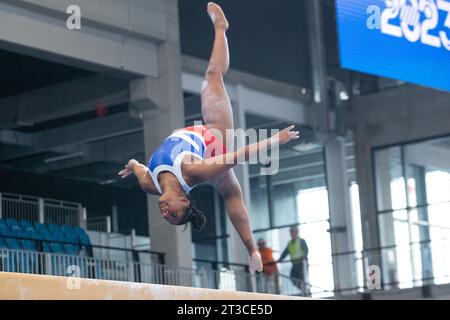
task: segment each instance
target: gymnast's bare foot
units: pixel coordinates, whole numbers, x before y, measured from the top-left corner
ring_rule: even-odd
[[[211,2],[209,3],[208,4],[207,11],[216,29],[223,29],[224,31],[228,30],[229,26],[229,24],[225,16],[225,15],[220,6],[212,2]]]

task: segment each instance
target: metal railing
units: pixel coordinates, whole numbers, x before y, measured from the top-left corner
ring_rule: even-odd
[[[446,284],[450,283],[450,261],[447,257],[450,246],[450,242],[448,238],[437,239],[391,245],[375,248],[369,248],[362,251],[357,251],[343,252],[331,255],[332,261],[330,261],[331,269],[336,265],[343,266],[349,266],[345,279],[339,278],[340,287],[326,290],[318,288],[320,286],[314,286],[314,278],[312,281],[311,290],[313,294],[328,293],[332,293],[336,295],[352,295],[370,292],[375,289],[381,290],[406,289],[428,285],[433,285]],[[379,268],[380,274],[372,274],[372,278],[377,280],[369,288],[368,284],[369,272],[369,266],[375,266]],[[438,264],[438,268],[432,268],[432,265],[427,266],[432,270],[427,269],[423,262],[427,256],[430,264]],[[309,259],[308,264],[308,269],[311,270],[317,266],[313,259]],[[439,255],[442,259],[437,259]]]
[[[30,251],[5,249],[0,249],[0,272],[16,272],[49,275],[109,280],[171,285],[242,291],[257,291],[258,288],[254,286],[255,276],[242,271],[201,269],[176,267],[155,263],[145,263],[127,260],[107,259],[101,259],[92,257]]]
[[[45,246],[44,244],[58,244],[62,246],[66,245],[77,246],[78,248],[78,254],[102,260],[117,260],[133,262],[139,262],[141,261],[149,263],[165,264],[165,255],[164,253],[148,250],[137,250],[128,248],[114,247],[100,245],[96,245],[84,243],[76,243],[68,241],[53,240],[45,240],[13,235],[9,235],[0,237],[0,240],[14,239],[19,243],[25,241],[29,241],[34,243],[34,250],[37,252],[42,253]],[[0,245],[6,246],[5,243],[0,242]],[[0,247],[6,250],[9,249],[6,247]]]
[[[103,216],[105,217],[100,217],[88,218],[86,222],[87,230],[91,231],[104,232],[111,233],[111,217],[109,216]]]
[[[202,266],[206,266],[213,271],[222,273],[227,270],[232,270],[239,275],[243,274],[247,275],[245,279],[238,279],[239,287],[244,289],[244,291],[251,291],[250,288],[254,291],[261,293],[289,295],[304,296],[311,296],[311,288],[316,288],[315,293],[324,293],[329,291],[313,286],[308,283],[307,270],[307,261],[304,265],[304,270],[305,280],[295,278],[278,272],[267,275],[263,273],[256,273],[249,278],[250,275],[248,265],[244,264],[200,259],[193,259],[195,263]],[[280,263],[290,263],[290,261],[284,261]]]
[[[44,199],[44,218],[43,223],[48,224],[54,224],[74,226],[80,226],[81,205],[76,203],[66,202],[48,199]]]
[[[216,270],[202,268],[182,268],[156,263],[120,259],[114,258],[108,259],[85,256],[79,256],[31,251],[4,249],[0,249],[0,272],[14,272],[97,279],[146,283],[196,287],[240,291],[276,294],[309,296],[312,291],[317,297],[321,295],[330,297],[334,294],[339,294],[348,289],[331,291],[318,288],[299,280],[280,274],[278,276],[272,275],[268,277],[261,273],[253,275],[244,271],[224,269]]]
[[[17,272],[63,276],[74,276],[87,278],[150,283],[187,286],[218,289],[244,291],[287,295],[310,296],[312,292],[316,294],[326,293],[331,296],[332,292],[319,288],[304,281],[282,274],[267,276],[262,273],[249,274],[247,265],[204,260],[194,260],[200,266],[196,268],[183,268],[165,265],[164,257],[161,253],[93,245],[80,251],[80,255],[72,255],[34,251],[0,249],[0,271]],[[43,241],[37,241],[37,248],[43,249]],[[209,267],[209,263],[214,268]]]
[[[77,203],[21,195],[5,193],[0,193],[0,218],[7,219],[26,220],[32,222],[38,222],[48,224],[60,224],[72,226],[83,226],[84,214],[81,204]]]
[[[450,283],[450,262],[448,259],[448,254],[450,247],[450,238],[444,237],[444,238],[383,246],[383,247],[365,250],[361,255],[362,265],[366,270],[368,265],[378,261],[381,272],[380,279],[382,289],[396,289],[420,287],[426,284],[443,284]],[[367,289],[364,283],[363,289]],[[437,264],[438,268],[432,266]]]
[[[0,218],[6,219],[11,218],[19,220],[39,221],[39,199],[37,198],[18,195],[6,194],[0,194]]]
[[[256,280],[257,292],[272,294],[292,295],[299,296],[310,296],[310,285],[304,281],[283,274],[275,273],[270,275],[266,275],[262,273],[258,273],[256,276]]]
[[[247,272],[249,266],[238,264],[228,263],[228,268],[222,267],[216,270],[203,267],[195,268],[184,268],[166,265],[164,263],[164,254],[156,252],[131,250],[124,248],[115,248],[93,245],[80,251],[78,255],[0,248],[0,272],[16,272],[47,275],[75,277],[108,280],[136,282],[197,287],[216,289],[294,295],[305,295],[307,291],[301,287],[304,283],[286,276],[280,275],[279,279],[282,290],[275,290],[273,285],[269,284],[276,279],[269,279],[259,274],[251,274]],[[44,241],[37,241],[37,248],[42,249]],[[64,242],[52,241],[54,243],[64,244]],[[9,237],[17,240],[25,238]],[[229,270],[233,268],[239,270]]]
[[[262,273],[257,275],[256,280],[257,292],[278,293],[286,295],[297,295],[319,297],[332,297],[354,295],[370,292],[375,289],[385,290],[405,289],[430,285],[450,284],[450,261],[447,256],[450,249],[450,238],[444,238],[392,245],[358,251],[344,252],[332,254],[325,264],[329,268],[324,268],[324,260],[313,256],[304,262],[304,280],[293,278],[282,273],[266,276]],[[233,267],[240,267],[245,270],[247,265],[193,259],[214,269],[220,268],[220,266]],[[381,269],[378,278],[380,283],[374,283],[373,288],[368,286],[368,280],[369,266],[377,266]],[[330,270],[331,283],[324,284],[321,280],[326,275],[319,272],[325,269]],[[335,271],[346,266],[346,274],[338,279],[333,281]],[[423,265],[425,256],[434,264],[438,266],[428,271]],[[291,264],[293,261],[283,261],[278,264]],[[309,276],[314,272],[314,277]]]

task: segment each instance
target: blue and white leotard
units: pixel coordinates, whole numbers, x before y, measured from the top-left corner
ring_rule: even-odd
[[[160,194],[163,193],[158,180],[159,173],[166,171],[170,172],[175,175],[185,192],[188,193],[196,186],[189,186],[183,177],[181,166],[183,158],[188,154],[202,160],[206,158],[226,152],[226,149],[219,139],[209,130],[207,126],[194,126],[182,129],[172,134],[163,142],[161,146],[156,149],[150,158],[148,165],[150,174],[155,185]]]

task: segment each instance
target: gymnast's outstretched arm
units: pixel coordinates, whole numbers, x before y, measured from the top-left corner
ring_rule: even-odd
[[[141,187],[144,192],[151,194],[158,195],[159,193],[153,182],[148,169],[145,165],[141,164],[136,160],[132,159],[128,163],[123,170],[118,173],[122,178],[125,178],[132,174],[136,176]]]
[[[222,175],[235,166],[242,160],[247,161],[253,156],[260,152],[272,148],[274,144],[282,145],[292,140],[299,139],[299,131],[292,131],[295,126],[290,126],[272,137],[246,146],[236,151],[201,160],[193,158],[191,161],[183,163],[183,171],[187,175],[189,180],[194,184],[197,184],[212,180]]]

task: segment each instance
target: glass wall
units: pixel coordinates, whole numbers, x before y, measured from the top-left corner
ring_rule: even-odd
[[[311,293],[318,293],[324,291],[333,291],[334,288],[331,243],[330,235],[328,231],[330,227],[329,220],[329,216],[328,193],[326,187],[319,187],[319,188],[300,190],[297,195],[298,213],[298,218],[301,223],[300,228],[300,234],[306,239],[308,239],[308,245],[310,252],[308,257],[309,271],[309,280],[312,286]]]
[[[377,205],[382,263],[383,283],[386,288],[396,287],[405,288],[427,284],[441,284],[450,282],[450,257],[445,254],[450,247],[450,138],[439,138],[416,143],[402,145],[376,150],[374,154],[377,201]]]
[[[299,230],[299,236],[306,241],[309,249],[308,262],[305,279],[311,286],[309,290],[313,296],[331,296],[333,288],[333,271],[331,253],[331,243],[329,231],[329,207],[324,164],[324,156],[321,148],[299,154],[284,155],[280,161],[280,171],[274,176],[263,176],[259,174],[259,168],[255,166],[250,166],[251,182],[251,221],[255,239],[264,239],[268,247],[272,248],[275,260],[278,260],[285,249],[291,237],[289,230],[291,226],[297,225]],[[283,262],[277,263],[280,274],[281,293],[285,289],[282,287],[288,285],[292,264],[288,255]]]

